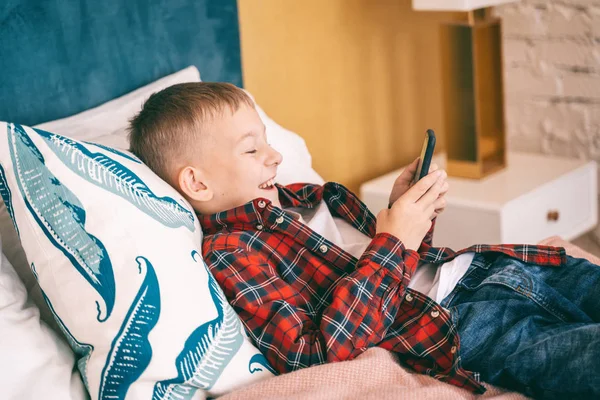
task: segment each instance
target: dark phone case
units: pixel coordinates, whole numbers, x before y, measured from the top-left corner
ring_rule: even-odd
[[[432,158],[434,151],[436,140],[435,134],[433,130],[428,129],[426,133],[428,137],[427,147],[426,150],[425,155],[422,161],[421,174],[420,172],[419,180],[428,174]]]

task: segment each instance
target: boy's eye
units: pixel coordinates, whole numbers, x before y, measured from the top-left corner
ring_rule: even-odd
[[[245,153],[249,154],[254,154],[258,151],[255,149],[254,150],[250,150]]]

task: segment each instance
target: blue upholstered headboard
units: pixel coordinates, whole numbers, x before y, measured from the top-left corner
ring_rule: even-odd
[[[11,121],[31,125],[71,115],[115,98],[157,79],[194,64],[200,71],[203,80],[232,82],[238,86],[242,85],[238,20],[236,0],[0,0],[0,120]]]

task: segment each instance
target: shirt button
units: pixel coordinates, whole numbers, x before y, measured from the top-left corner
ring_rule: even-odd
[[[413,296],[409,293],[407,295],[406,293],[405,299],[406,301],[411,302],[413,300]]]
[[[457,346],[452,346],[450,350],[452,354],[456,353],[457,349]]]
[[[284,218],[281,216],[277,218],[276,221],[277,224],[280,224],[284,222]]]
[[[259,224],[256,226],[257,231],[258,230],[262,230],[263,229],[263,225]]]
[[[437,318],[439,315],[440,314],[439,311],[435,310],[433,310],[430,315],[431,315],[432,318]]]
[[[261,200],[258,202],[258,206],[261,208],[264,208],[266,205],[265,201]]]
[[[321,245],[319,248],[319,249],[322,253],[326,253],[328,251],[328,247],[325,245]]]

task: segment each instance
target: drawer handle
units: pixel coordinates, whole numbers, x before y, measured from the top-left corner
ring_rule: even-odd
[[[547,220],[550,221],[558,221],[560,215],[558,210],[549,210],[547,214]]]

